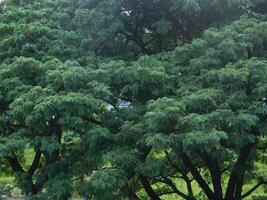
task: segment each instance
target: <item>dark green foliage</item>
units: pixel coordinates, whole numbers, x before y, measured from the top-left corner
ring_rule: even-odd
[[[194,200],[198,199],[225,200],[239,200],[251,195],[255,199],[265,198],[266,182],[267,66],[267,29],[265,1],[259,0],[230,1],[182,0],[104,0],[71,1],[59,0],[55,1],[45,0],[32,1],[24,0],[10,0],[1,3],[0,14],[0,175],[11,174],[15,177],[15,186],[20,188],[28,199],[66,200],[76,195],[91,199],[103,200],[107,199],[149,199],[158,200],[172,197],[178,199]],[[260,194],[254,194],[257,188],[262,188]]]
[[[83,158],[89,150],[86,142],[92,137],[97,140],[90,131],[100,125],[101,116],[105,114],[106,109],[105,106],[107,104],[99,99],[101,95],[90,81],[90,77],[87,70],[79,66],[68,63],[64,64],[57,60],[52,60],[45,63],[42,63],[31,58],[20,57],[10,64],[5,64],[1,65],[1,91],[2,119],[5,120],[2,129],[3,133],[1,141],[0,155],[8,161],[18,178],[18,183],[25,193],[37,193],[45,187],[49,195],[53,195],[53,185],[63,184],[61,188],[72,187],[68,173],[77,173],[74,168],[75,162],[90,162],[87,157]],[[35,151],[35,157],[28,169],[23,169],[23,165],[19,164],[21,152],[29,148]],[[91,166],[97,165],[97,160],[90,155]],[[67,189],[62,191],[64,196],[70,194],[71,190]],[[78,161],[76,155],[79,151],[79,159]],[[70,136],[73,136],[72,140],[68,141]],[[101,137],[106,137],[107,132]],[[51,196],[51,199],[56,199],[56,197]],[[67,174],[60,175],[58,172]],[[64,197],[57,197],[58,200]],[[86,136],[86,140],[81,139]],[[67,182],[63,182],[65,178]]]
[[[172,50],[178,45],[180,45],[200,36],[205,29],[210,26],[221,26],[239,18],[243,14],[251,16],[262,16],[264,12],[264,1],[260,0],[247,0],[241,1],[237,0],[233,1],[223,0],[218,1],[196,0],[147,0],[143,1],[135,0],[110,0],[106,1],[100,0],[91,0],[81,1],[77,0],[63,1],[14,1],[10,0],[7,8],[3,8],[5,14],[1,19],[2,22],[7,23],[32,24],[32,26],[38,23],[52,31],[53,39],[51,54],[66,53],[65,57],[73,58],[74,54],[81,56],[75,47],[79,44],[83,53],[87,50],[93,51],[96,55],[113,56],[119,56],[123,58],[131,58],[141,53],[149,53],[149,54]],[[39,38],[48,45],[47,40],[52,40],[45,34],[40,32],[43,37]],[[30,51],[34,51],[36,47],[24,47]],[[63,38],[67,37],[68,42],[67,46]],[[57,36],[62,37],[57,40]]]
[[[174,49],[176,46],[192,40],[192,39],[201,35],[203,30],[212,25],[220,26],[239,18],[243,14],[253,15],[261,13],[262,1],[231,1],[225,0],[217,1],[195,0],[145,0],[141,1],[137,0],[125,0],[121,1],[113,0],[103,1],[87,0],[85,1],[75,1],[79,8],[74,19],[79,29],[86,34],[90,35],[90,39],[94,41],[92,48],[97,54],[106,55],[120,55],[130,51],[136,53],[152,53],[165,51]]]
[[[109,63],[106,74],[103,67],[96,71],[106,78],[109,74],[117,76],[108,83],[113,94],[121,94],[120,98],[129,100],[133,105],[120,114],[124,121],[116,138],[115,148],[107,154],[106,160],[117,169],[113,171],[115,179],[120,174],[128,179],[124,185],[118,184],[121,192],[130,196],[137,193],[143,187],[151,199],[163,193],[170,192],[187,199],[194,198],[200,198],[199,194],[191,192],[192,183],[197,182],[204,193],[205,198],[212,199],[226,199],[241,198],[242,185],[247,181],[258,179],[260,183],[266,183],[266,177],[256,175],[252,169],[259,138],[266,137],[266,118],[267,108],[265,102],[267,77],[266,48],[266,35],[267,27],[265,22],[244,18],[222,29],[210,29],[205,31],[202,39],[196,39],[190,44],[177,48],[174,53],[164,56],[160,55],[154,58],[141,57],[138,61],[144,71],[148,66],[153,65],[153,69],[148,73],[142,72],[137,80],[134,75],[139,72],[139,68],[134,62],[135,69],[133,74],[129,65],[125,66],[121,63]],[[181,191],[175,186],[174,177],[180,177],[187,185],[187,191]],[[151,190],[150,186],[163,183],[159,189]],[[221,182],[225,176],[230,176],[230,181],[223,183]],[[207,176],[200,173],[195,169],[202,169]],[[147,82],[153,92],[146,89]],[[158,87],[153,88],[154,80]],[[234,193],[233,187],[240,192]],[[166,63],[175,63],[172,67]],[[194,179],[190,182],[192,175]],[[140,184],[138,188],[137,179]],[[261,45],[257,42],[261,40]],[[243,191],[244,196],[247,191]]]

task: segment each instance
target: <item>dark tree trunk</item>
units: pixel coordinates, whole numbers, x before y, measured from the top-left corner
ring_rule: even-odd
[[[190,159],[186,154],[183,154],[182,158],[184,165],[188,168],[190,172],[197,182],[198,184],[201,188],[205,194],[208,198],[210,200],[217,200],[215,195],[199,172],[198,171]]]
[[[241,198],[242,189],[245,175],[247,162],[252,151],[254,144],[248,144],[243,147],[242,147],[240,151],[239,156],[232,170],[228,183],[224,200],[240,200]]]
[[[142,184],[146,192],[151,199],[152,200],[160,200],[159,196],[157,195],[150,184],[148,180],[145,176],[141,175],[139,177],[140,181]]]
[[[212,158],[209,154],[205,152],[204,152],[199,153],[199,154],[201,158],[205,163],[207,165],[211,175],[212,183],[216,200],[222,200],[223,198],[222,184],[221,179],[222,174],[221,169],[216,158]]]

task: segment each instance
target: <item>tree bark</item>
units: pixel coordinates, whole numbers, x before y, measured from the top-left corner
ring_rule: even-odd
[[[221,179],[222,173],[220,167],[216,158],[212,158],[212,157],[207,154],[209,153],[203,152],[201,153],[199,153],[199,154],[201,158],[205,163],[207,165],[211,175],[212,183],[214,191],[216,198],[216,200],[222,200],[223,198],[222,184]]]
[[[209,186],[201,175],[196,168],[188,156],[184,153],[182,157],[183,162],[195,179],[205,194],[208,198],[210,200],[217,200],[215,195],[212,190],[211,190]]]
[[[30,168],[29,171],[26,172],[22,167],[16,155],[14,154],[11,156],[6,158],[8,161],[12,169],[15,173],[21,173],[26,175],[25,181],[26,180],[28,182],[30,190],[24,191],[22,191],[26,193],[26,195],[31,194],[29,193],[36,194],[42,189],[33,183],[33,182],[32,178],[33,174],[37,167],[36,168],[37,162],[37,158],[39,155],[39,153],[36,153],[33,163]],[[39,165],[39,162],[38,163]]]
[[[152,200],[160,200],[159,196],[156,194],[154,190],[150,184],[148,180],[144,175],[140,175],[139,177],[140,181],[142,184],[146,192],[151,199]]]
[[[241,196],[241,199],[243,199],[249,196],[250,195],[257,189],[262,185],[265,185],[263,184],[267,185],[267,182],[262,181],[262,182],[257,183],[257,184],[244,194]]]
[[[245,168],[249,157],[253,148],[254,144],[247,144],[240,149],[239,157],[238,157],[230,175],[230,176],[227,187],[225,197],[224,199],[227,200],[237,200],[241,199],[242,187],[243,185],[244,177],[246,170]]]
[[[40,150],[41,149],[37,149],[36,154],[35,152],[35,156],[29,169],[28,170],[29,175],[32,177],[38,167],[38,166],[40,162],[41,154],[42,154]]]

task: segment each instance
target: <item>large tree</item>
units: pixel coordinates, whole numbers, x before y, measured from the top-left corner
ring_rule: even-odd
[[[15,183],[26,195],[30,199],[51,199],[66,200],[76,193],[91,199],[147,199],[158,200],[168,198],[193,200],[200,199],[223,200],[239,200],[252,195],[257,189],[266,184],[266,159],[263,153],[266,149],[267,45],[266,2],[262,0],[211,1],[203,0],[96,0],[56,0],[7,0],[0,3],[0,167],[6,173],[12,172],[15,177]],[[178,46],[174,51],[166,52]],[[211,26],[218,27],[206,29]]]
[[[124,196],[135,199],[142,199],[141,189],[152,199],[161,199],[167,194],[173,194],[183,199],[205,199],[222,200],[243,199],[250,195],[261,186],[266,184],[266,172],[258,173],[255,169],[256,154],[262,153],[265,148],[261,141],[266,135],[267,108],[266,103],[267,87],[266,36],[267,26],[265,22],[244,18],[222,29],[210,29],[205,31],[202,39],[196,39],[190,44],[177,48],[173,53],[147,57],[143,57],[131,65],[121,62],[112,62],[95,71],[96,75],[109,85],[115,98],[131,102],[127,109],[114,109],[122,123],[115,123],[121,128],[114,138],[114,148],[106,156],[106,161],[112,165],[111,169],[99,170],[89,182],[88,192],[98,199],[105,199],[112,194],[114,199]],[[255,182],[255,186],[243,191],[243,185],[251,181]],[[111,185],[103,180],[108,177],[115,182]],[[182,180],[184,186],[179,189]]]
[[[43,199],[65,199],[70,196],[73,187],[71,182],[74,177],[80,177],[84,175],[97,167],[100,159],[100,142],[104,144],[108,137],[109,131],[102,126],[101,119],[107,110],[105,101],[101,100],[109,93],[102,84],[90,80],[89,70],[84,69],[74,62],[67,62],[64,64],[57,60],[52,60],[42,63],[31,58],[19,57],[9,64],[4,64],[0,65],[0,80],[1,84],[0,88],[1,128],[0,157],[8,163],[16,177],[17,184],[26,195],[33,194],[37,194],[45,189],[47,196]],[[28,154],[30,151],[34,155],[29,166],[23,162],[24,158],[31,159]],[[87,167],[85,172],[81,166]],[[38,196],[39,200],[43,196]]]

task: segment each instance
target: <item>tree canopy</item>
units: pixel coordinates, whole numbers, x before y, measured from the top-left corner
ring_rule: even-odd
[[[266,1],[262,0],[211,1],[205,0],[69,0],[40,0],[36,1],[22,0],[5,0],[0,5],[0,174],[11,174],[15,177],[14,186],[19,187],[28,199],[66,200],[76,195],[88,199],[103,200],[107,199],[130,200],[149,199],[153,200],[174,199],[196,200],[200,199],[221,200],[240,200],[248,197],[258,200],[266,198],[267,184],[267,139],[267,40]],[[260,187],[262,192],[253,196]]]

